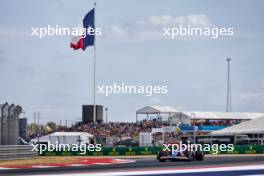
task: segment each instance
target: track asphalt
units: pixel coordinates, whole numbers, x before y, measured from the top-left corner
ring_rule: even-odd
[[[195,175],[255,175],[264,174],[264,155],[258,156],[247,156],[210,156],[206,157],[204,161],[176,161],[158,162],[155,157],[139,158],[133,158],[134,162],[123,163],[110,165],[99,164],[99,165],[80,166],[60,167],[35,168],[15,169],[6,169],[0,170],[0,175],[52,175],[50,174],[59,175],[87,175],[98,174],[107,175],[111,172],[121,172],[128,173],[146,171],[174,170],[172,169],[180,170],[187,170],[187,172],[179,174],[184,176]],[[258,165],[263,165],[263,169],[247,170],[241,170],[240,172],[238,168],[236,171],[225,171],[225,174],[218,172],[206,172],[192,173],[188,173],[188,169],[190,171],[196,170],[194,169],[209,168],[229,167],[231,166],[235,167],[250,166],[256,166]],[[158,173],[154,175],[178,175],[176,172],[174,173]]]

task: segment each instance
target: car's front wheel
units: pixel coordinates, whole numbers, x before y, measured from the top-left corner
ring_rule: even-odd
[[[162,157],[166,157],[168,155],[163,151],[162,150],[158,152],[157,156],[157,160],[161,162],[165,162],[167,159],[166,158],[162,158]]]

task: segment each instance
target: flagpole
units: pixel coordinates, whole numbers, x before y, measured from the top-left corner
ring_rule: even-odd
[[[93,67],[94,65],[93,72],[94,70],[93,77],[93,121],[95,125],[96,121],[96,38],[94,35],[94,59],[93,63],[94,61]],[[95,20],[95,11],[96,3],[94,0],[94,30],[96,29]],[[95,36],[95,33],[94,34]]]

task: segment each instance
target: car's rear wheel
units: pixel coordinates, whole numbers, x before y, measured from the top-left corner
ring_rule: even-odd
[[[157,156],[157,160],[161,162],[165,162],[167,159],[161,157],[167,156],[167,154],[163,151],[162,150],[158,152]]]
[[[188,161],[193,161],[194,159],[194,154],[191,152],[189,152],[188,157]]]
[[[196,152],[195,155],[195,159],[199,161],[203,161],[205,157],[204,152]]]

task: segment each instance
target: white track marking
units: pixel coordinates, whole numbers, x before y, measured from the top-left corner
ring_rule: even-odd
[[[243,176],[264,176],[264,174],[255,174],[253,175],[240,175]]]
[[[69,164],[65,166],[70,166],[74,167],[79,166],[89,166],[93,164]]]
[[[32,168],[47,168],[60,167],[58,166],[50,166],[40,165],[38,166],[32,166]]]
[[[135,160],[131,160],[123,159],[116,159],[114,160],[118,162],[116,163],[128,163],[137,162]]]
[[[76,173],[71,174],[67,174],[67,176],[106,176],[104,175],[111,176],[118,176],[139,175],[143,175],[162,174],[168,174],[191,173],[207,172],[226,171],[233,171],[252,170],[262,170],[264,169],[264,165],[253,165],[251,166],[233,166],[227,167],[229,166],[224,167],[206,168],[192,169],[194,168],[180,169],[170,169],[145,171],[133,171],[115,172],[111,172],[91,173],[82,173],[74,174]],[[55,175],[60,176],[64,175],[66,174],[57,174]]]
[[[93,164],[100,165],[107,165],[116,164],[114,163],[101,163],[97,162],[99,163],[95,163]]]
[[[12,168],[0,167],[0,170],[4,170],[13,169],[15,168]]]

